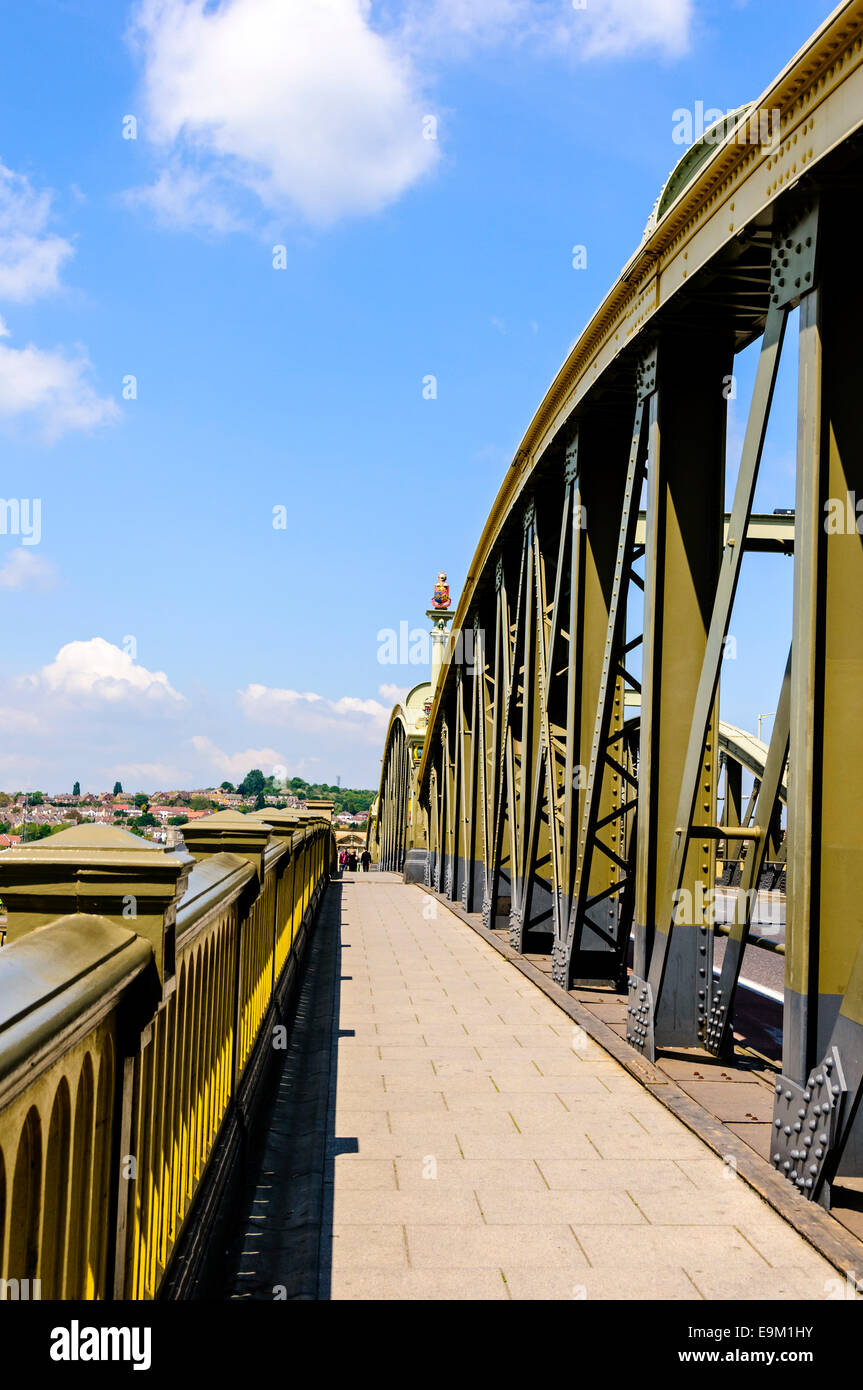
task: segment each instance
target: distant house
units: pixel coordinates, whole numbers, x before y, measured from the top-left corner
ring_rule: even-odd
[[[191,820],[207,816],[212,813],[208,810],[203,810],[193,809],[183,806],[173,807],[159,807],[155,808],[155,814],[164,825],[169,819],[175,816],[182,815]]]
[[[7,848],[16,846],[21,843],[21,836],[9,834],[0,834],[0,848]]]

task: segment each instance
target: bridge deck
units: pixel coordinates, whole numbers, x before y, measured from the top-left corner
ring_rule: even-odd
[[[403,1299],[740,1298],[823,1299],[837,1272],[691,1132],[570,1021],[558,1007],[443,905],[387,874],[357,875],[330,885],[266,1139],[254,1165],[225,1280],[227,1296],[266,1298]]]

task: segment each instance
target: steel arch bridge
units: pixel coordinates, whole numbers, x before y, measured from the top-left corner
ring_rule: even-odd
[[[639,246],[574,346],[538,407],[500,489],[470,565],[417,761],[398,709],[387,736],[375,836],[384,867],[422,873],[426,884],[494,926],[506,921],[516,950],[550,950],[557,984],[625,981],[630,937],[634,938],[626,1041],[652,1061],[659,1050],[680,1046],[726,1056],[750,910],[732,926],[716,978],[711,925],[686,919],[685,903],[717,878],[717,849],[739,864],[747,902],[767,866],[785,860],[780,808],[787,799],[787,927],[782,1078],[776,1084],[772,1161],[805,1194],[827,1204],[836,1174],[863,1174],[857,1108],[863,1082],[863,750],[856,734],[863,708],[863,544],[855,497],[863,497],[863,419],[860,408],[863,289],[856,246],[863,207],[863,2],[855,0],[838,8],[758,100],[726,119],[685,156],[663,190]],[[744,557],[752,549],[794,552],[792,640],[769,747],[719,721],[720,674]],[[798,383],[795,517],[756,516],[753,503],[782,354],[796,358]],[[724,513],[728,395],[737,353],[760,341],[754,387],[729,518]],[[748,809],[740,804],[743,768],[757,778]],[[718,812],[720,765],[726,767],[722,816]]]

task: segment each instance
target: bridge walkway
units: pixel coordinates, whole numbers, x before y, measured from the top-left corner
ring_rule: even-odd
[[[328,889],[265,1139],[253,1159],[225,1272],[224,1295],[233,1298],[406,1299],[825,1299],[837,1272],[710,1149],[581,1031],[562,1010],[442,904],[391,874],[347,875]]]

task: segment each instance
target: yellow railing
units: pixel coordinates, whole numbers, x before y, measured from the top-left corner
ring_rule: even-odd
[[[160,980],[152,943],[116,918],[76,912],[13,940],[0,954],[0,1297],[149,1299],[158,1294],[227,1117],[277,1015],[273,1001],[285,988],[302,924],[315,912],[333,860],[334,840],[327,821],[309,821],[291,835],[269,839],[259,866],[235,853],[215,853],[193,867],[176,913],[176,949],[173,973]]]

